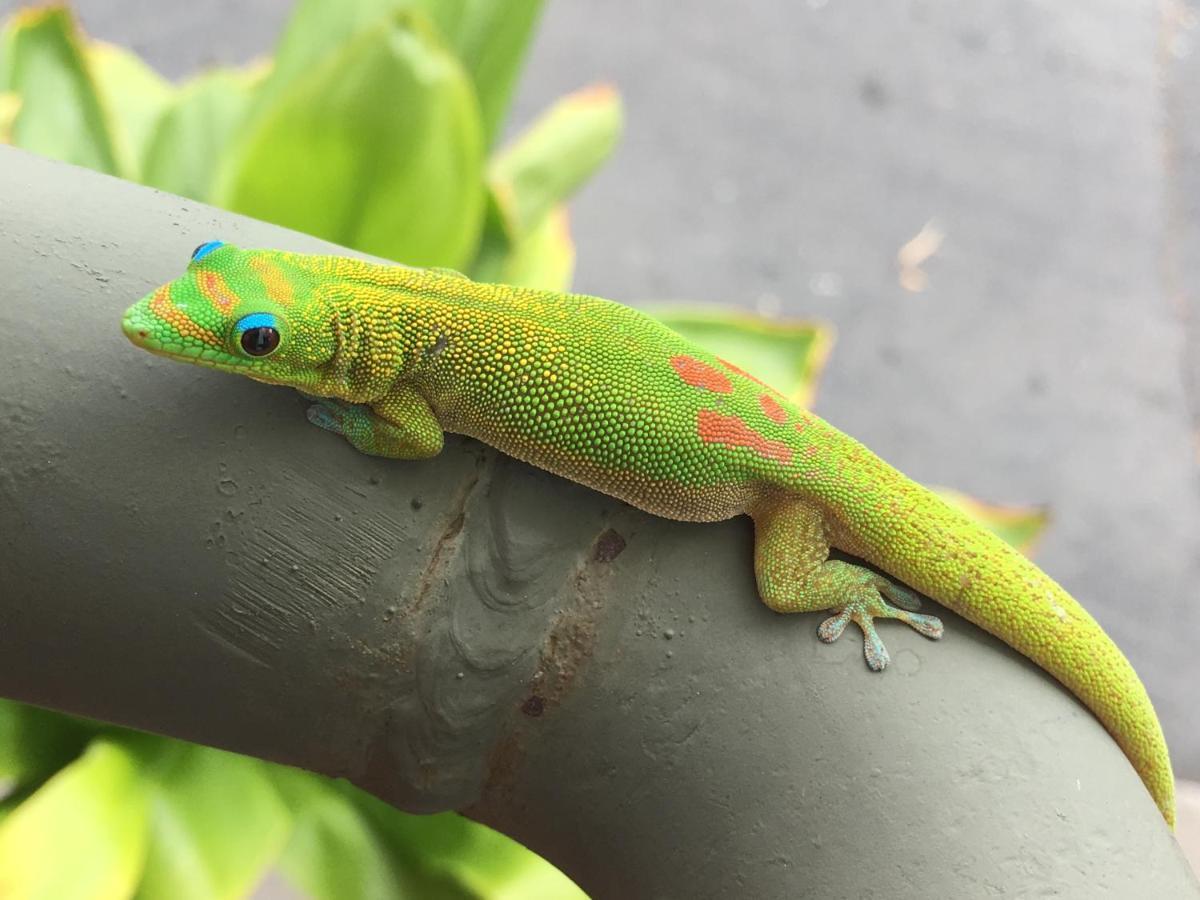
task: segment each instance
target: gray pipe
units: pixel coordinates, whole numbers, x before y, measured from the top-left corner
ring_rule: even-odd
[[[866,670],[856,636],[825,647],[814,636],[818,616],[775,616],[755,599],[748,519],[707,526],[663,522],[458,438],[434,461],[401,463],[370,458],[307,424],[296,393],[151,357],[127,344],[118,327],[124,307],[183,268],[193,247],[208,238],[306,251],[330,249],[317,240],[0,146],[0,694],[348,778],[404,810],[461,809],[549,857],[596,897],[954,897],[1034,895],[1200,897],[1178,849],[1128,762],[1092,716],[1055,682],[992,638],[943,610],[948,636],[938,644],[884,625],[895,665],[880,676]]]

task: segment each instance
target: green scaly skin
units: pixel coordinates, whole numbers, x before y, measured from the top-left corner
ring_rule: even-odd
[[[308,418],[367,453],[401,459],[427,458],[441,451],[444,431],[469,435],[525,461],[667,518],[710,522],[745,513],[755,521],[755,570],[762,600],[776,612],[833,611],[817,631],[823,641],[835,640],[851,620],[863,631],[866,662],[879,671],[889,659],[871,620],[895,617],[932,639],[943,633],[939,619],[916,613],[916,589],[994,634],[1053,675],[1091,709],[1124,750],[1170,825],[1174,823],[1173,779],[1164,738],[1146,691],[1127,660],[1084,608],[1024,556],[816,416],[636,310],[599,298],[477,283],[455,272],[375,265],[343,257],[315,256],[205,244],[183,275],[129,308],[122,326],[132,342],[155,353],[298,389],[314,399]],[[828,558],[832,547],[863,559],[889,574],[894,581],[866,567]]]

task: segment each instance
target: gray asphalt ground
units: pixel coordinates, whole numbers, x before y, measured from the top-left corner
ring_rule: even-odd
[[[521,125],[559,94],[597,79],[616,83],[627,103],[627,134],[614,160],[573,204],[578,289],[629,302],[676,299],[730,304],[833,323],[839,335],[815,409],[920,481],[952,486],[992,501],[1047,504],[1054,520],[1036,558],[1098,617],[1142,673],[1163,719],[1179,775],[1200,778],[1200,478],[1200,116],[1200,2],[1018,1],[1002,4],[796,0],[752,3],[572,3],[551,1],[517,97],[514,124]],[[239,62],[269,49],[291,3],[218,0],[83,0],[76,5],[90,34],[130,46],[173,78],[212,62]],[[945,238],[923,268],[929,283],[917,293],[900,286],[897,252],[931,220]]]

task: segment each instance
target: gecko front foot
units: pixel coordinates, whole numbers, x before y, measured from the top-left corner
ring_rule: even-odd
[[[307,408],[306,415],[309,422],[323,429],[345,437],[353,443],[353,438],[370,430],[372,416],[369,407],[358,405],[332,398],[310,397],[314,402]]]
[[[865,658],[870,669],[881,672],[888,664],[890,657],[873,624],[874,618],[890,618],[900,620],[928,638],[939,639],[943,634],[943,624],[939,618],[894,607],[888,604],[880,594],[881,589],[897,603],[914,608],[919,602],[916,595],[880,578],[881,584],[861,584],[857,596],[842,607],[837,614],[826,619],[818,628],[818,636],[823,642],[831,643],[840,637],[849,621],[854,621],[863,633]]]
[[[371,455],[396,459],[421,459],[436,455],[443,446],[443,431],[424,399],[410,389],[396,388],[391,394],[369,405],[357,404],[334,398],[315,397],[305,394],[313,403],[307,408],[307,419],[313,424],[330,432],[344,436],[349,443],[361,452]]]

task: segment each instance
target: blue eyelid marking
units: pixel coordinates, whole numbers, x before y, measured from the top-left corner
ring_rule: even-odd
[[[198,246],[193,252],[191,259],[193,261],[198,261],[202,259],[218,248],[224,245],[224,242],[219,240],[212,240]]]
[[[253,313],[245,316],[236,323],[235,329],[239,332],[244,332],[263,327],[267,327],[278,330],[278,321],[275,315],[268,313]]]

